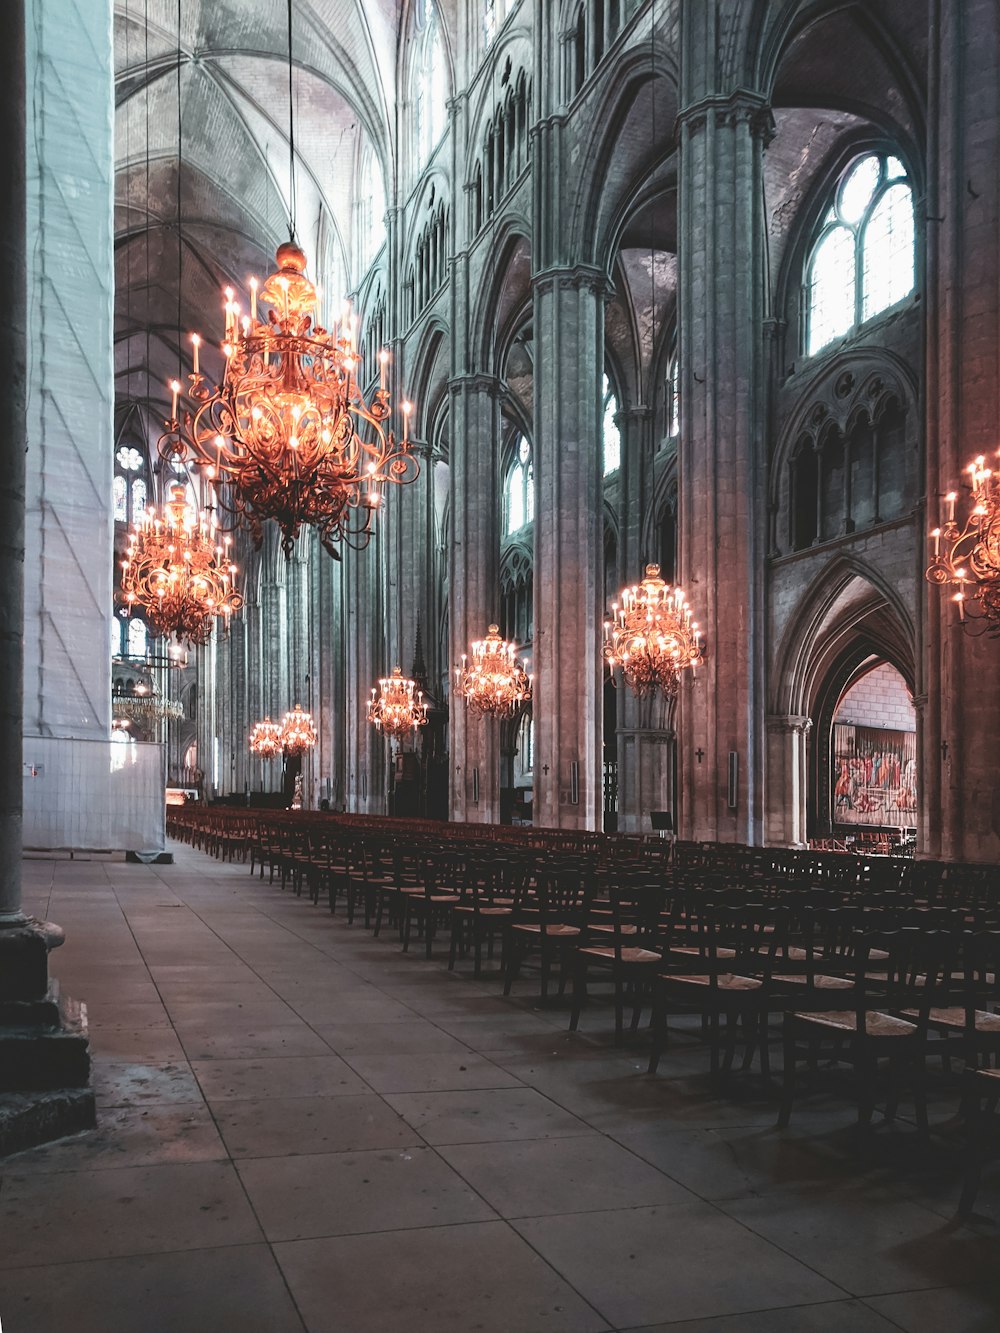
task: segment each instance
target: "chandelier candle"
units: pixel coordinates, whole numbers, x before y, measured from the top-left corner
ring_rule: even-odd
[[[281,726],[267,718],[262,722],[257,722],[250,733],[249,742],[250,751],[261,759],[268,760],[276,758],[282,751],[283,747]]]
[[[960,526],[955,517],[958,492],[952,491],[943,497],[942,523],[930,531],[933,548],[930,564],[924,575],[929,582],[941,587],[956,587],[951,599],[957,603],[959,623],[985,622],[980,628],[991,634],[1000,634],[1000,472],[987,466],[986,457],[980,454],[967,468],[973,503],[965,524]]]
[[[661,577],[659,565],[649,564],[641,583],[622,591],[620,604],[612,605],[612,620],[605,622],[604,655],[612,675],[620,668],[625,681],[637,696],[661,691],[669,699],[677,694],[681,670],[695,667],[702,659],[703,646],[697,622],[693,622],[691,610],[681,589],[669,586]]]
[[[402,406],[402,437],[398,440],[390,425],[392,411],[387,383],[387,352],[380,354],[378,386],[366,402],[359,383],[360,353],[356,341],[356,319],[347,307],[337,333],[315,323],[317,291],[306,275],[306,255],[291,240],[277,249],[277,269],[260,288],[250,279],[250,315],[242,315],[232,288],[225,288],[222,381],[213,387],[201,370],[199,335],[192,335],[194,358],[184,405],[179,403],[181,384],[172,380],[171,417],[159,442],[161,457],[187,459],[204,468],[232,525],[245,525],[259,548],[266,520],[279,523],[287,557],[303,525],[316,526],[326,551],[338,558],[336,542],[362,548],[369,539],[372,521],[388,485],[413,483],[420,471],[409,440],[410,403]]]
[[[286,713],[283,719],[280,736],[283,749],[291,756],[300,755],[315,745],[318,739],[316,729],[311,715],[301,709],[297,703],[294,709]]]
[[[243,598],[236,586],[236,567],[229,558],[230,537],[219,542],[214,512],[198,509],[186,499],[185,487],[177,482],[170,487],[170,499],[164,507],[164,518],[158,518],[154,507],[146,510],[129,533],[128,546],[122,565],[121,589],[129,614],[139,607],[158,636],[174,636],[178,643],[207,644],[217,619],[228,626],[231,616],[243,606]]]
[[[491,623],[485,639],[473,642],[470,662],[466,654],[462,655],[461,667],[455,667],[457,688],[469,706],[479,713],[497,716],[513,715],[520,704],[530,701],[532,678],[516,659],[516,644],[501,639],[498,626]]]
[[[411,731],[415,732],[426,723],[428,706],[414,680],[402,676],[401,668],[396,666],[389,678],[380,678],[377,688],[373,687],[367,707],[367,719],[379,730],[391,737],[399,738]]]

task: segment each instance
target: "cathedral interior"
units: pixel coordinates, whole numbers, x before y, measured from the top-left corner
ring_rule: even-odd
[[[0,408],[0,1322],[13,1333],[229,1331],[656,1333],[985,1333],[1000,1326],[1000,1178],[1000,843],[1000,0],[8,0],[0,59],[5,122],[0,230],[8,377]]]

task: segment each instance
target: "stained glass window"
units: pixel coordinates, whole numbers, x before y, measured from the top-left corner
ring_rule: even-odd
[[[508,474],[506,490],[506,535],[512,535],[532,522],[534,517],[534,491],[530,444],[521,436],[515,456],[515,461]]]
[[[605,476],[611,475],[619,469],[621,461],[621,440],[620,433],[616,420],[619,408],[618,401],[611,384],[609,377],[605,374],[603,378],[603,416],[602,427],[603,449],[603,472]]]
[[[128,622],[127,641],[128,656],[134,658],[146,658],[148,637],[146,625],[142,620],[132,619]]]
[[[837,183],[833,204],[825,216],[807,266],[807,353],[813,355],[861,324],[901,301],[913,291],[915,283],[915,228],[912,188],[899,157],[869,154],[851,163]]]
[[[132,518],[134,522],[146,507],[147,497],[147,491],[146,482],[140,478],[136,478],[132,483]]]
[[[144,461],[141,452],[136,448],[128,446],[123,446],[116,452],[116,460],[119,466],[125,471],[137,471],[141,469]]]
[[[113,495],[114,521],[124,523],[128,522],[127,489],[127,483],[124,475],[116,474],[113,480]]]
[[[425,0],[416,11],[416,25],[420,36],[417,44],[412,77],[411,112],[414,152],[414,173],[418,172],[426,163],[445,130],[449,89],[448,69],[444,44],[437,13],[429,0]]]

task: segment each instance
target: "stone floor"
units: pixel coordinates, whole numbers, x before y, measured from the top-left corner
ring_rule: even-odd
[[[606,1329],[683,1333],[994,1333],[1000,1326],[1000,1169],[987,1181],[972,1225],[952,1223],[957,1181],[954,1149],[920,1153],[909,1125],[880,1129],[860,1153],[849,1105],[831,1094],[797,1107],[791,1131],[776,1132],[774,1096],[755,1075],[737,1075],[723,1097],[707,1085],[705,1052],[691,1034],[649,1079],[642,1049],[614,1051],[602,1007],[585,1013],[581,1036],[568,1036],[565,1010],[533,1008],[530,978],[505,1002],[494,979],[479,983],[364,932],[235,868],[180,848],[174,867],[37,860],[25,864],[29,907],[66,927],[68,942],[52,960],[65,989],[89,1005],[99,1109],[99,1129],[0,1163],[0,1322],[5,1333],[403,1333],[593,1333]]]

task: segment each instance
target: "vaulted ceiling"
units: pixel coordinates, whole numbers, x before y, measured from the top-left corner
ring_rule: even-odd
[[[178,371],[178,330],[199,329],[214,341],[220,331],[220,288],[228,283],[245,290],[248,275],[270,272],[275,248],[288,235],[291,194],[289,160],[288,21],[286,0],[115,0],[116,92],[116,368],[118,401],[163,402],[165,380]],[[408,0],[294,0],[292,49],[296,159],[294,211],[298,238],[310,257],[312,275],[338,289],[328,292],[332,310],[357,280],[354,183],[361,152],[371,148],[382,168],[390,194],[396,159],[396,92],[401,32],[405,32]],[[456,0],[437,4],[448,40],[454,42]]]

